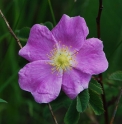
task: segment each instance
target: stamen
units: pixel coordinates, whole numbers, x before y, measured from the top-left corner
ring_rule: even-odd
[[[48,65],[49,63],[52,67],[52,73],[56,72],[55,71],[59,72],[61,70],[65,70],[63,71],[70,70],[72,69],[72,65],[73,63],[76,64],[75,58],[77,53],[79,52],[75,51],[72,53],[74,53],[73,56],[67,46],[63,45],[62,46],[61,48],[60,42],[59,40],[60,49],[57,49],[55,45],[54,48],[54,49],[49,52],[51,53],[47,54],[47,57],[52,61],[47,63]],[[70,48],[72,47],[71,45]]]

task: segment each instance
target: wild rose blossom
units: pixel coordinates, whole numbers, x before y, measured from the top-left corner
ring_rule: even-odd
[[[103,44],[101,40],[94,38],[86,39],[89,32],[88,28],[85,21],[82,17],[78,16],[74,17],[70,17],[64,14],[59,22],[51,31],[46,27],[40,24],[36,24],[31,28],[29,38],[26,45],[19,51],[19,55],[27,59],[30,63],[25,65],[19,72],[19,85],[23,90],[31,92],[36,102],[41,103],[47,103],[57,98],[59,94],[61,89],[62,89],[69,98],[73,99],[82,91],[87,88],[92,75],[96,75],[105,71],[108,67],[108,63],[105,55],[103,51]]]

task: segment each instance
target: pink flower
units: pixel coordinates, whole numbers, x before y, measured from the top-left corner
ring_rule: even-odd
[[[95,75],[104,72],[108,67],[108,63],[104,52],[103,51],[103,45],[102,41],[96,38],[85,39],[89,32],[85,21],[82,17],[78,16],[74,17],[70,17],[64,14],[61,19],[57,25],[51,31],[46,27],[40,24],[36,24],[31,28],[29,38],[26,45],[19,51],[19,55],[27,59],[30,63],[24,66],[19,72],[19,85],[23,90],[31,92],[36,102],[41,103],[47,103],[57,98],[59,94],[61,89],[64,91],[69,98],[73,99],[82,91],[87,88],[92,75]]]

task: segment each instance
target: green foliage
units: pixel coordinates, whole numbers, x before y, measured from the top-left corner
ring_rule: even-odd
[[[22,29],[18,31],[18,35],[17,35],[19,39],[19,40],[23,42],[23,41],[26,42],[29,36],[30,28],[26,27],[22,28]]]
[[[77,96],[77,103],[76,108],[78,112],[84,112],[88,105],[89,101],[89,93],[87,89],[83,91]]]
[[[2,103],[8,103],[6,101],[0,98],[0,103],[4,102]]]
[[[109,76],[109,79],[120,81],[122,81],[122,71],[118,71],[113,73]]]
[[[76,103],[77,105],[76,100],[77,99],[73,100],[69,107],[67,112],[66,113],[64,120],[65,124],[77,124],[80,116],[80,114],[76,109]]]
[[[96,115],[100,115],[100,114],[104,113],[103,102],[102,104],[101,94],[103,94],[103,91],[101,86],[100,83],[99,84],[96,80],[92,78],[89,85],[89,90],[90,98],[89,103],[90,107],[91,107]]]
[[[93,110],[96,115],[99,115],[103,113],[104,112],[103,105],[102,101],[101,96],[92,90],[91,89],[89,90],[90,98],[89,104],[90,106]]]
[[[89,89],[93,90],[93,91],[98,93],[99,94],[103,94],[103,91],[101,86],[100,83],[99,83],[94,79],[92,78],[89,85]]]
[[[45,22],[44,25],[47,27],[49,27],[47,28],[51,30],[53,28],[53,24],[52,23],[48,21],[49,22]]]
[[[97,116],[98,115],[99,115],[103,113],[104,112],[102,100],[100,95],[103,93],[101,86],[96,80],[92,79],[89,86],[89,89],[83,91],[78,95],[77,100],[76,108],[78,112],[84,112],[86,109],[88,105],[89,104]]]

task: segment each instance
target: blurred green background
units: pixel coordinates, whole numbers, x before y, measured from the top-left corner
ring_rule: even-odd
[[[18,84],[18,70],[24,66],[28,62],[22,58],[18,56],[19,47],[17,43],[13,38],[9,32],[4,21],[0,15],[0,97],[9,103],[0,103],[0,124],[53,124],[53,120],[46,104],[40,104],[36,103],[30,93],[21,90]],[[103,6],[104,6],[101,17],[101,39],[104,44],[104,50],[108,59],[109,63],[109,69],[105,72],[103,76],[105,90],[107,101],[108,102],[113,98],[117,96],[121,86],[121,82],[115,82],[108,80],[108,76],[112,73],[118,70],[122,70],[122,9],[122,0],[106,0],[108,1],[103,0]],[[26,45],[26,38],[21,37],[22,30],[24,27],[28,27],[27,31],[26,36],[28,36],[29,30],[35,23],[44,23],[48,21],[52,23],[55,27],[55,23],[49,6],[49,1],[47,0],[0,0],[0,8],[3,12],[12,28],[17,35],[20,39],[22,45]],[[79,15],[85,18],[86,21],[89,28],[89,33],[88,38],[93,37],[97,37],[96,23],[96,19],[98,12],[99,0],[77,0],[76,2],[73,0],[51,0],[52,7],[56,23],[58,22],[64,13],[70,16],[74,16]],[[62,92],[60,97],[51,103],[55,114],[58,120],[59,124],[63,124],[63,119],[69,103],[70,101]],[[99,120],[97,123],[104,124],[103,115],[99,116],[95,116],[91,111],[87,110],[87,111],[81,114],[81,118],[78,124],[96,124],[91,118],[92,116],[95,120]],[[122,115],[122,99],[119,104],[119,108],[117,112],[115,120],[115,124],[119,124],[122,123],[121,117]],[[113,110],[115,101],[108,106],[109,114],[109,118],[111,117]]]

